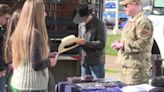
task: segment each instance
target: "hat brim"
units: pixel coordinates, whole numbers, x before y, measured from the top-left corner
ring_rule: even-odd
[[[82,17],[81,18],[78,12],[77,12],[73,20],[74,23],[77,24],[81,24],[79,23],[85,22],[85,20],[86,16]]]
[[[67,36],[62,39],[60,44],[58,48],[58,53],[62,53],[77,47],[78,46],[80,45],[74,43],[84,40],[81,38],[75,37],[74,35],[70,35],[68,36]],[[68,46],[70,47],[64,48],[67,46]],[[69,46],[70,44],[71,46]]]
[[[123,6],[128,4],[128,2],[126,1],[120,1],[119,4]]]

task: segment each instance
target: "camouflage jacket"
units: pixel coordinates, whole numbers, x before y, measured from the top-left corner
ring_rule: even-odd
[[[123,65],[127,67],[138,68],[149,68],[151,63],[151,53],[153,42],[153,36],[152,38],[153,33],[153,29],[152,22],[145,16],[141,13],[139,13],[130,20],[128,21],[126,25],[122,31],[121,38],[121,40],[124,44],[124,48],[119,51],[118,56],[118,60],[122,62]]]

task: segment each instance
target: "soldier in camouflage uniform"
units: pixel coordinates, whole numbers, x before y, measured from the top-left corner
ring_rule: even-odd
[[[124,0],[119,3],[125,7],[126,14],[132,17],[132,19],[128,20],[127,24],[126,25],[122,31],[120,41],[114,41],[111,45],[112,48],[118,50],[118,59],[122,64],[122,80],[127,84],[137,84],[148,83],[149,77],[149,70],[151,66],[151,53],[153,42],[153,36],[152,38],[153,32],[153,27],[151,22],[147,17],[142,14],[141,9],[141,1],[139,0]]]

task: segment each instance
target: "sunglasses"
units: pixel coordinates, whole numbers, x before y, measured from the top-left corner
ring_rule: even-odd
[[[125,7],[126,9],[128,5],[129,4],[127,4],[123,6]]]
[[[126,8],[127,8],[127,4],[123,6],[125,7]]]

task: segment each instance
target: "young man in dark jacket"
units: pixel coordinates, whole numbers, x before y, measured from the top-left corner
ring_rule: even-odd
[[[78,24],[85,23],[85,26],[84,26],[86,30],[83,30],[79,29],[79,31],[86,31],[84,32],[80,32],[83,33],[82,36],[85,39],[82,41],[76,43],[80,45],[81,45],[83,49],[82,54],[82,55],[84,58],[84,63],[82,65],[82,76],[85,75],[91,75],[97,78],[104,78],[105,76],[104,63],[105,65],[105,52],[104,50],[106,42],[106,29],[104,24],[101,20],[97,18],[93,11],[93,7],[91,5],[83,4],[78,7],[77,7],[75,16],[74,17],[74,22]]]
[[[3,48],[2,50],[4,37],[5,29],[4,31],[5,28],[4,27],[7,23],[8,20],[10,16],[9,12],[10,14],[10,9],[8,5],[2,4],[0,4],[0,92],[6,92],[5,88],[6,84],[6,79],[5,74],[6,76],[6,70],[7,68],[4,62],[3,57]]]

